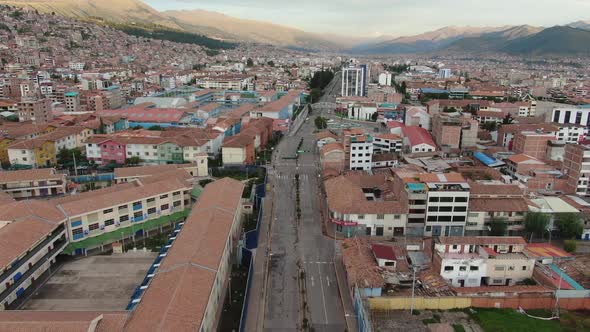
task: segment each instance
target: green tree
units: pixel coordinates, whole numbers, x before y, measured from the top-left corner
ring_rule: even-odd
[[[56,157],[58,165],[63,165],[64,167],[73,168],[74,164],[74,157],[77,167],[83,164],[87,164],[87,159],[82,153],[81,148],[74,148],[72,149],[60,149],[57,153]]]
[[[247,61],[246,65],[248,66],[246,67],[253,67],[254,65],[254,63],[252,59],[250,58],[248,58]]]
[[[559,216],[556,222],[557,227],[561,236],[566,239],[573,239],[580,236],[583,231],[583,225],[581,216],[577,213],[564,213]]]
[[[148,130],[153,131],[161,131],[165,129],[162,126],[158,125],[153,125],[148,128]]]
[[[326,129],[327,127],[327,119],[323,117],[318,117],[320,116],[316,117],[314,121],[315,123],[316,128],[321,130],[322,129]]]
[[[485,130],[490,132],[497,131],[498,127],[497,122],[493,121],[489,122],[485,122],[482,124],[482,128]]]
[[[125,164],[129,166],[136,166],[142,162],[142,160],[140,157],[136,156],[131,156],[133,157],[128,158],[125,160]]]
[[[270,67],[274,67],[275,65],[274,61],[270,60],[272,61],[268,61],[267,63]]]
[[[505,236],[506,234],[508,225],[505,219],[499,218],[492,218],[491,222],[490,223],[490,235],[493,236]]]
[[[537,212],[528,213],[525,219],[525,230],[530,234],[530,238],[531,242],[535,233],[542,235],[547,231],[550,219],[550,217],[548,214]]]
[[[373,113],[371,117],[372,121],[375,121],[376,122],[378,118],[379,115],[378,112],[374,112],[376,113]]]
[[[512,124],[514,120],[510,113],[509,113],[504,117],[503,122],[503,124]]]

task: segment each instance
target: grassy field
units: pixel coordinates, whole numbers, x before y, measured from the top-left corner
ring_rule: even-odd
[[[581,313],[561,311],[561,320],[554,320],[548,321],[531,318],[519,313],[513,309],[474,309],[475,313],[470,314],[486,332],[510,332],[515,331],[532,332],[577,331],[590,331],[590,319],[587,314]],[[528,314],[540,317],[551,317],[551,312],[544,310],[528,310]]]

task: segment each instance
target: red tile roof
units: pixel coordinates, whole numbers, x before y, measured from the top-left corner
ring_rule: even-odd
[[[371,248],[376,258],[381,259],[392,260],[396,260],[396,257],[394,252],[393,247],[385,245],[377,244],[372,244]]]
[[[426,144],[431,146],[436,147],[436,145],[433,140],[429,132],[425,129],[421,127],[413,126],[403,127],[403,133],[405,137],[407,137],[410,142],[410,145],[413,146],[421,144]]]

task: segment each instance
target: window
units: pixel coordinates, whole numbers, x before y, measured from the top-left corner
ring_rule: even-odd
[[[144,214],[140,211],[136,212],[135,212],[133,216],[135,217],[133,218],[141,218],[143,215]]]
[[[78,235],[83,233],[83,228],[79,227],[81,228],[72,229],[72,234],[74,235]]]
[[[177,207],[181,205],[181,201],[176,201],[173,203],[173,207]]]
[[[173,193],[173,196],[176,196],[180,194],[180,191],[177,191]]]
[[[462,222],[466,220],[465,216],[454,216],[453,219],[454,222]]]
[[[129,220],[129,216],[128,215],[124,215],[120,217],[119,220],[121,222],[125,222]]]
[[[438,221],[441,222],[450,222],[451,220],[451,216],[439,216]]]
[[[452,266],[445,266],[444,269],[445,272],[452,271],[454,270],[454,267]]]
[[[398,220],[402,217],[400,215],[394,215],[394,220]]]
[[[161,211],[168,210],[169,206],[169,204],[165,204],[161,206],[160,209]]]
[[[495,269],[493,270],[498,271],[503,271],[505,270],[505,266],[495,266]]]
[[[122,205],[118,207],[118,211],[124,210],[128,208],[128,206],[126,205]]]
[[[479,267],[477,266],[470,266],[470,271],[478,271],[479,269]]]
[[[358,215],[358,219],[362,220],[365,219],[365,215]]]
[[[450,206],[441,206],[439,209],[440,212],[452,212],[452,207]]]
[[[452,245],[452,249],[454,250],[458,249],[458,245]]]
[[[114,212],[113,211],[112,207],[111,209],[107,209],[103,210],[103,214],[106,214]]]
[[[462,271],[466,271],[466,266],[460,266],[459,270]]]
[[[467,197],[455,197],[455,202],[467,202]]]
[[[526,271],[527,270],[527,266],[522,266],[522,271]]]
[[[166,195],[162,195],[158,198],[162,199],[164,199],[168,198],[168,194],[164,194]]]
[[[382,214],[378,214],[377,217],[377,219],[381,220],[384,219],[384,215]]]
[[[515,267],[513,266],[509,266],[508,269],[508,271],[514,271],[515,269]]]
[[[155,202],[155,198],[149,198],[148,200],[147,198],[147,203],[151,203]]]
[[[108,226],[110,226],[114,224],[114,219],[109,219],[105,221],[105,227]]]
[[[133,207],[134,209],[139,208],[141,208],[141,201],[138,201],[133,203]]]
[[[429,202],[439,202],[439,197],[430,197],[429,200]]]
[[[438,207],[436,206],[432,206],[428,208],[428,211],[431,212],[438,212]]]
[[[156,213],[156,209],[155,207],[153,208],[149,208],[147,211],[148,215],[154,214]]]
[[[90,224],[89,226],[89,230],[91,231],[95,230],[99,228],[99,223],[93,223],[95,224]]]
[[[453,197],[440,197],[440,202],[453,202]]]
[[[467,207],[463,206],[455,206],[454,208],[454,212],[465,212],[467,211]]]
[[[426,232],[430,232],[432,228],[431,226],[426,226]]]
[[[437,217],[435,216],[429,216],[427,219],[428,222],[435,222],[437,221]]]

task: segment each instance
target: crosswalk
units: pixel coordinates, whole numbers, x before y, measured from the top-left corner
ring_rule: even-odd
[[[276,174],[276,178],[279,180],[295,180],[295,174],[288,174],[280,173],[280,172]],[[299,180],[300,182],[305,181],[307,181],[313,177],[313,175],[307,174],[300,174],[299,176]]]

